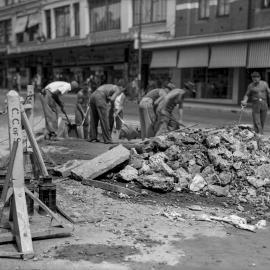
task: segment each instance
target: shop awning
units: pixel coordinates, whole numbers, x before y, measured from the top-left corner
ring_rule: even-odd
[[[26,16],[24,17],[20,17],[16,18],[16,22],[14,31],[15,33],[16,34],[21,33],[25,31],[28,19],[28,17]]]
[[[164,50],[160,51],[153,51],[151,64],[150,67],[151,68],[163,68],[172,67],[176,67],[177,59],[177,50]]]
[[[238,43],[236,44],[228,44],[216,45],[212,46],[211,50],[211,54],[209,66],[211,68],[241,67],[245,67],[246,65],[247,51],[247,43]]]
[[[177,67],[180,68],[202,67],[206,67],[208,66],[209,54],[209,50],[207,46],[203,46],[201,47],[181,48],[179,51],[179,56],[178,63]]]
[[[28,22],[28,23],[27,27],[30,28],[39,24],[40,24],[40,14],[38,13],[34,14],[29,15]]]
[[[250,68],[263,68],[270,67],[270,40],[267,40],[263,41],[255,41],[250,43],[248,55],[248,63],[247,67]]]

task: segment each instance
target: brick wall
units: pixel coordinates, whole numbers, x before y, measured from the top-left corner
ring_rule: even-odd
[[[248,12],[248,0],[236,0],[231,3],[230,12],[229,16],[218,16],[217,9],[217,0],[210,0],[210,14],[209,18],[205,19],[199,19],[199,11],[198,4],[199,0],[178,0],[176,7],[176,36],[180,37],[190,35],[201,35],[215,33],[232,31],[243,30],[247,28]],[[270,20],[270,16],[268,19]]]
[[[256,28],[261,27],[270,27],[270,8],[262,8],[262,1],[260,0],[253,0],[252,3],[252,14],[251,19],[252,27]]]

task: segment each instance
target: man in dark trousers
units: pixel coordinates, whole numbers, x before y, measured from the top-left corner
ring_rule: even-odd
[[[268,108],[268,102],[270,99],[270,90],[268,85],[266,81],[261,80],[260,74],[258,72],[254,71],[251,75],[253,83],[249,84],[249,85],[246,93],[241,103],[243,107],[247,105],[248,98],[249,100],[249,97],[252,103],[252,112],[253,122],[254,128],[256,133],[263,134],[263,130],[267,114]]]
[[[111,103],[115,103],[114,102],[117,96],[121,93],[121,89],[117,85],[109,84],[104,84],[97,88],[97,90],[91,95],[90,100],[90,119],[91,117],[90,124],[90,142],[96,142],[99,140],[97,139],[98,131],[97,131],[99,120],[100,122],[103,139],[105,144],[111,143],[112,141],[109,122],[109,112]]]

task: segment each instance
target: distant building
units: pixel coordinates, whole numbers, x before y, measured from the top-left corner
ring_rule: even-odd
[[[265,80],[270,84],[270,0],[177,0],[175,10],[176,10],[175,21],[175,37],[167,40],[150,42],[145,42],[143,45],[144,50],[151,51],[152,55],[150,67],[150,73],[164,78],[168,77],[172,79],[176,85],[181,87],[185,81],[191,80],[196,83],[197,93],[193,100],[200,102],[231,104],[238,104],[243,96],[250,78],[249,74],[255,69],[259,71]]]
[[[139,0],[133,0],[35,0],[6,0],[0,2],[0,87],[11,87],[16,68],[20,70],[23,86],[29,83],[38,73],[41,77],[43,85],[52,80],[70,80],[75,79],[81,82],[93,74],[99,75],[105,81],[111,83],[120,78],[131,81],[138,76],[138,54],[134,46],[134,39],[138,30],[139,18]],[[154,39],[148,34],[157,34],[163,37],[174,36],[175,0],[143,0],[143,14],[142,18],[143,26],[143,33],[147,39]],[[148,80],[149,65],[151,60],[151,52],[145,52],[143,56],[143,78],[145,87]]]

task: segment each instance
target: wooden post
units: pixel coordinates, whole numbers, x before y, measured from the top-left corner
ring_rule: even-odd
[[[37,143],[35,139],[34,135],[27,117],[25,112],[23,108],[22,108],[21,112],[22,122],[26,131],[28,138],[31,144],[33,150],[34,156],[37,160],[38,165],[40,168],[41,172],[43,176],[47,176],[48,174],[48,172],[44,162],[40,151]]]
[[[27,116],[32,130],[34,129],[34,86],[32,85],[27,85],[27,94],[26,101],[24,107],[25,111]],[[29,140],[27,140],[26,151],[28,152],[32,152],[31,144],[30,144]]]
[[[24,172],[23,155],[22,134],[21,111],[20,97],[16,91],[12,90],[7,93],[8,107],[9,131],[9,139],[10,151],[12,151],[13,144],[16,139],[18,141],[18,145],[17,152],[15,157],[14,164],[12,172],[13,196],[13,209],[11,209],[13,216],[13,233],[15,237],[19,251],[25,254],[33,254],[33,248],[28,215],[26,201],[24,186]]]

